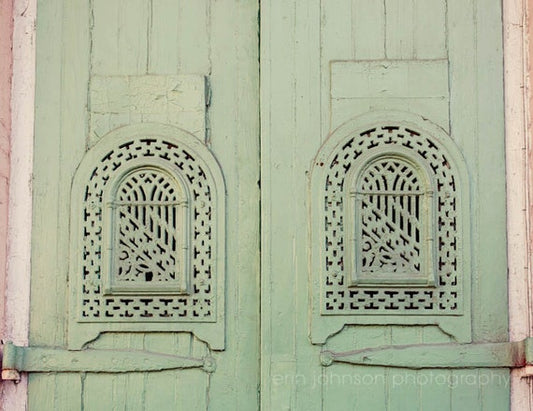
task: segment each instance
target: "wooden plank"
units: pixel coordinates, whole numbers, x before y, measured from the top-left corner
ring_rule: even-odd
[[[309,345],[309,335],[308,312],[309,302],[308,251],[310,247],[307,226],[309,221],[308,208],[308,175],[311,161],[321,140],[321,136],[317,131],[321,130],[320,79],[320,40],[321,2],[316,0],[302,2],[295,1],[295,20],[296,24],[294,34],[295,45],[294,64],[295,82],[293,102],[295,130],[294,136],[286,135],[291,140],[292,176],[292,188],[282,188],[283,183],[278,179],[279,189],[275,206],[279,211],[287,206],[287,198],[291,198],[290,203],[292,216],[291,220],[294,227],[292,243],[293,265],[294,297],[296,312],[293,325],[296,341],[296,364],[293,375],[299,378],[304,374],[309,381],[318,373],[316,369],[318,355],[321,347]],[[320,392],[310,384],[301,384],[296,380],[295,409],[314,409],[320,402]],[[271,273],[276,277],[288,275],[279,267]],[[283,336],[278,334],[275,327],[271,332],[277,335],[278,340],[282,340]],[[278,224],[283,225],[283,220],[278,220]],[[286,215],[284,222],[288,222]]]
[[[295,241],[295,226],[287,226],[287,221],[294,221],[297,217],[297,210],[292,201],[281,207],[276,206],[281,199],[292,197],[292,191],[299,188],[294,185],[295,175],[294,140],[298,131],[295,122],[296,74],[294,65],[295,43],[295,4],[272,3],[271,10],[270,44],[271,49],[268,58],[275,62],[271,67],[269,74],[272,80],[269,86],[268,100],[263,101],[266,106],[276,106],[275,110],[270,110],[270,136],[261,136],[264,152],[273,150],[272,167],[262,172],[264,184],[269,186],[270,198],[264,198],[264,203],[270,203],[267,215],[263,214],[263,225],[269,228],[262,233],[267,242],[274,242],[274,247],[267,246],[263,268],[265,275],[272,276],[264,292],[270,294],[271,302],[263,314],[269,326],[268,333],[279,329],[283,334],[283,338],[273,338],[268,348],[278,361],[295,357],[296,337],[294,331],[294,324],[297,307],[293,298],[286,298],[285,293],[276,292],[272,286],[293,296],[295,292],[295,281],[294,274],[297,269],[294,253]],[[274,410],[282,404],[272,404]],[[289,388],[282,387],[276,393]],[[276,96],[285,96],[277,100]]]
[[[447,57],[447,41],[446,37],[447,31],[446,11],[447,7],[447,0],[417,0],[414,4],[414,9],[415,23],[413,28],[414,32],[414,57],[418,59],[442,59]]]
[[[321,71],[320,75],[321,87],[321,137],[323,141],[330,131],[331,121],[330,92],[330,62],[333,60],[353,59],[352,30],[351,0],[340,0],[333,2],[321,2],[320,39]],[[339,41],[339,39],[350,39],[350,41]]]
[[[178,49],[178,63],[179,71],[183,73],[189,73],[208,74],[211,69],[209,57],[210,47],[210,23],[209,25],[210,16],[211,2],[207,0],[202,0],[191,2],[186,0],[182,0],[180,5],[181,15],[181,19],[178,28],[178,41],[180,45]],[[225,37],[226,41],[230,35],[228,32]],[[252,2],[251,7],[255,7],[255,2]]]
[[[382,1],[352,0],[351,8],[352,20],[352,32],[353,58],[357,60],[376,60],[385,58],[385,3]]]
[[[332,111],[331,122],[333,129],[339,126],[350,119],[363,114],[376,110],[382,110],[404,111],[416,113],[426,118],[430,119],[445,130],[449,128],[449,119],[448,115],[449,103],[449,99],[444,97],[396,98],[388,98],[370,97],[368,98],[350,98],[332,99],[331,106]]]
[[[60,155],[56,148],[59,144],[61,134],[59,118],[61,109],[61,43],[43,40],[49,38],[61,38],[63,19],[63,8],[60,0],[39,4],[38,13],[36,84],[35,150],[37,154],[34,164],[33,199],[34,199],[32,237],[32,306],[30,314],[30,330],[29,341],[31,345],[37,343],[54,346],[61,343],[63,322],[50,320],[56,316],[56,300],[48,297],[55,294],[55,279],[50,277],[50,273],[58,272],[59,261],[57,257],[58,250],[56,229],[59,222],[58,207],[58,182],[60,177]],[[46,245],[38,240],[42,238],[47,238]]]
[[[115,405],[120,405],[121,399],[120,397],[117,401],[117,392],[115,376],[108,374],[86,374],[84,381],[82,401],[83,405],[82,409],[85,411],[97,411],[107,409],[114,409]]]
[[[81,376],[78,374],[59,374],[55,376],[55,393],[54,410],[82,409],[81,384]],[[36,409],[43,409],[38,406]]]
[[[434,377],[431,384],[424,384],[420,386],[419,410],[429,410],[437,408],[441,410],[451,410],[451,389],[454,389],[450,382],[451,371],[447,370],[433,370],[432,374]],[[427,326],[422,328],[422,337],[421,342],[425,344],[444,343],[452,342],[451,336],[444,334],[439,328],[432,326]]]
[[[414,3],[417,0],[385,0],[385,6],[386,44],[385,54],[387,59],[412,59],[415,57],[414,48],[414,38],[413,34],[416,23],[414,16]]]
[[[90,110],[89,131],[91,141],[97,141],[101,136],[117,127],[127,125],[133,122],[158,122],[164,124],[171,124],[195,134],[201,140],[205,140],[206,110],[206,78],[202,75],[192,75],[153,75],[131,76],[104,76],[98,75],[92,76],[90,94]]]
[[[267,28],[272,25],[273,13],[271,1],[262,1],[261,6],[260,45],[260,58],[261,62],[260,79],[260,114],[261,118],[260,129],[261,175],[261,219],[262,223],[261,232],[261,270],[260,281],[261,297],[260,316],[261,320],[260,361],[260,405],[261,409],[272,409],[272,390],[276,389],[274,385],[279,385],[284,383],[283,379],[279,380],[273,380],[277,373],[273,369],[271,360],[272,356],[271,346],[272,342],[271,325],[269,314],[272,301],[272,286],[270,270],[271,261],[269,256],[272,248],[272,239],[269,233],[269,226],[272,204],[264,199],[270,199],[272,190],[268,173],[263,164],[271,164],[273,158],[271,153],[272,149],[270,145],[272,109],[269,102],[271,97],[270,90],[272,86],[272,49],[277,47],[272,44],[271,31]]]
[[[109,1],[107,0],[92,0],[91,5],[91,39],[92,43],[91,50],[91,74],[103,73],[101,74],[119,73],[119,63],[117,31],[117,24],[120,12],[119,4],[118,0]]]
[[[71,33],[76,34],[64,36],[61,69],[62,76],[61,83],[61,124],[60,139],[58,148],[60,155],[60,167],[59,180],[52,183],[59,186],[57,211],[58,215],[58,220],[56,228],[58,235],[58,251],[56,257],[58,261],[58,269],[52,276],[55,283],[54,294],[63,296],[67,295],[69,250],[69,219],[64,217],[70,214],[70,205],[71,183],[73,175],[86,149],[86,126],[87,116],[86,109],[88,94],[90,55],[89,56],[90,32],[89,27],[90,11],[89,4],[83,0],[63,2],[64,9],[63,13],[64,19],[63,27],[64,33]],[[56,321],[60,318],[65,320],[68,309],[68,300],[64,298],[56,298],[56,314],[48,319],[54,322],[61,337],[60,343],[55,345],[63,345],[66,337],[66,321]]]
[[[384,367],[371,367],[336,364],[331,365],[324,375],[325,382],[335,382],[330,384],[323,384],[323,409],[328,410],[334,407],[338,409],[361,409],[386,410],[388,406],[389,392],[392,388],[389,378],[389,371]],[[389,345],[391,341],[391,327],[385,326],[356,326],[344,328],[345,330],[331,338],[327,345],[327,349],[339,349],[350,346],[356,349],[363,349],[378,345]]]
[[[479,271],[479,280],[473,282],[474,317],[479,319],[473,323],[473,333],[475,337],[487,341],[506,341],[508,337],[508,315],[506,229],[505,152],[504,144],[503,69],[501,21],[500,2],[488,7],[478,0],[476,11],[477,46],[476,57],[479,62],[476,66],[477,96],[476,111],[473,118],[477,120],[478,139],[477,152],[479,195],[478,222],[479,242],[477,266]],[[489,202],[492,207],[485,207]]]
[[[178,73],[180,66],[180,47],[187,46],[182,43],[179,33],[182,19],[183,19],[182,12],[183,2],[174,0],[159,0],[151,3],[151,25],[149,29],[150,43],[148,52],[149,54],[149,73],[156,74],[163,74]]]
[[[210,376],[201,370],[185,370],[177,372],[168,372],[145,375],[146,409],[163,409],[171,404],[177,409],[207,409],[208,383]],[[205,357],[208,353],[205,344],[198,341],[189,333],[179,333],[175,334],[147,334],[145,338],[145,346],[169,354]],[[161,387],[166,387],[163,393]]]
[[[37,44],[37,66],[35,148],[39,154],[34,166],[34,198],[32,272],[32,300],[29,344],[62,345],[65,332],[65,300],[61,298],[49,299],[50,295],[65,295],[66,273],[65,239],[58,236],[57,228],[65,225],[64,212],[68,208],[69,184],[57,184],[65,175],[63,167],[70,168],[79,155],[80,150],[72,150],[68,159],[62,159],[59,149],[66,133],[77,133],[83,142],[84,115],[68,119],[62,124],[58,120],[66,105],[84,108],[86,100],[85,96],[88,62],[87,50],[74,47],[77,42],[88,42],[88,7],[78,2],[70,3],[65,7],[63,2],[57,1],[39,5]],[[61,374],[62,375],[30,376],[28,401],[30,409],[56,409],[81,408],[81,381],[79,375]],[[61,38],[62,30],[70,30],[76,26],[76,36],[65,38],[63,43],[43,40],[51,38]],[[68,58],[73,58],[72,70],[63,70],[63,65]],[[73,14],[71,6],[77,8],[77,13]],[[46,244],[38,240],[48,238]],[[67,48],[66,52],[62,52],[61,46]]]
[[[331,97],[336,98],[426,98],[430,97],[437,98],[447,98],[449,93],[448,88],[448,62],[444,60],[391,61],[380,60],[359,62],[353,61],[339,61],[331,63]]]
[[[258,409],[259,343],[259,212],[259,110],[258,21],[258,1],[236,2],[232,0],[211,1],[210,17],[211,25],[210,57],[212,66],[210,80],[212,95],[208,122],[211,134],[208,142],[224,171],[227,193],[227,259],[228,275],[226,279],[226,352],[214,353],[217,366],[209,381],[209,409]]]
[[[322,409],[326,410],[334,404],[345,409],[354,410],[361,406],[359,399],[359,390],[364,389],[367,385],[371,386],[374,382],[374,375],[368,375],[362,367],[354,367],[350,365],[338,363],[333,367],[319,369],[313,373],[314,377],[312,382],[316,390],[321,390],[322,394]],[[359,336],[361,331],[359,327],[346,327],[343,332],[330,338],[325,348],[335,350],[348,346],[359,346]]]
[[[57,409],[55,406],[56,380],[55,375],[48,375],[30,374],[28,378],[29,393],[28,398],[28,409],[32,410],[35,409],[46,411],[50,410],[51,411]]]
[[[124,383],[124,379],[112,374],[103,374],[87,373],[82,376],[83,387],[82,396],[83,410],[112,409],[115,407],[120,407],[124,408],[124,396],[120,394],[122,388]],[[118,345],[124,347],[128,341],[124,336],[113,334],[105,334],[90,345],[91,348],[100,349],[115,349]],[[138,391],[143,392],[143,390],[138,387]]]
[[[389,381],[388,400],[390,410],[396,410],[400,411],[419,408],[419,403],[421,386],[429,379],[428,376],[431,372],[405,369],[390,369],[388,376]],[[403,327],[391,327],[391,345],[418,344],[422,342],[422,331],[420,327]]]
[[[150,44],[149,31],[151,23],[151,7],[152,1],[140,0],[114,0],[118,2],[119,12],[116,27],[117,31],[114,37],[118,42],[116,51],[118,55],[118,74],[136,74],[147,73],[149,68],[148,48]]]
[[[366,408],[376,410],[385,410],[388,406],[388,393],[390,389],[388,381],[388,369],[381,367],[360,367],[357,371],[361,379],[361,384],[357,386],[355,393],[358,408]],[[391,343],[391,328],[379,326],[358,327],[356,338],[356,348],[362,348],[377,345]]]
[[[148,32],[151,21],[151,3],[143,0],[93,0],[92,55],[92,74],[142,74],[147,72],[148,66],[148,51],[149,39]]]
[[[123,399],[124,403],[124,409],[126,410],[140,408],[140,404],[145,404],[145,393],[146,389],[145,382],[146,378],[144,373],[131,373],[130,374],[118,376],[118,383],[125,387],[124,391],[126,394]],[[140,333],[133,333],[131,334],[114,336],[114,345],[118,343],[124,346],[132,349],[143,350],[145,349],[144,339],[144,335]],[[122,341],[116,339],[118,337],[122,337]]]
[[[176,396],[175,402],[177,409],[190,409],[196,407],[208,410],[210,406],[209,401],[212,393],[210,384],[213,374],[209,374],[200,370],[188,370],[184,373],[179,373],[179,379],[176,378],[175,386]],[[176,349],[180,349],[180,352],[186,352],[181,350],[180,346],[189,346],[189,355],[198,357],[213,356],[205,343],[199,340],[192,335],[181,334],[176,336],[178,341],[176,345]],[[180,336],[183,341],[179,340]],[[218,363],[216,365],[218,369]]]
[[[315,368],[319,349],[303,343],[307,338],[307,259],[306,170],[321,137],[315,132],[320,126],[320,71],[320,5],[318,1],[306,2],[293,1],[285,4],[273,2],[262,3],[262,21],[267,21],[261,40],[262,61],[267,62],[261,72],[262,76],[262,206],[263,212],[262,273],[264,297],[262,301],[263,330],[262,351],[262,368],[264,372],[262,380],[263,409],[313,409],[320,403],[320,391],[313,388],[313,380],[319,371]],[[348,19],[346,29],[350,29]]]
[[[134,385],[130,386],[129,379],[144,375],[140,373],[134,373],[126,375],[86,373],[84,377],[84,385],[83,396],[84,406],[90,409],[101,405],[118,409],[127,409],[125,406],[133,400],[136,407],[138,408],[140,404],[144,404],[144,389],[141,378],[140,385]],[[124,348],[132,348],[132,342],[137,341],[143,341],[143,336],[140,334],[134,334],[130,335],[109,333],[111,334],[105,334],[91,344],[91,348],[102,350],[110,350]],[[101,390],[110,397],[104,400],[98,399],[101,394]],[[128,387],[133,387],[131,395],[128,391]]]
[[[152,19],[150,28],[149,55],[149,72],[161,74],[182,73],[208,74],[210,70],[209,53],[209,36],[210,2],[206,0],[191,2],[186,1],[164,0],[152,2]]]
[[[482,400],[482,409],[485,411],[495,411],[508,409],[510,402],[510,374],[509,370],[500,370],[491,369],[487,370],[480,370],[478,383],[480,391],[480,397]]]
[[[322,2],[321,23],[321,36],[323,57],[325,62],[342,59],[354,59],[353,53],[354,47],[352,43],[352,0],[338,0],[334,2]],[[353,13],[357,12],[354,9]],[[342,39],[345,41],[338,41]]]
[[[453,370],[450,375],[451,397],[451,405],[450,410],[462,409],[469,410],[479,410],[482,401],[478,384],[479,380],[479,370]]]
[[[148,409],[163,409],[169,405],[165,404],[175,404],[176,400],[176,383],[173,377],[174,372],[162,372],[154,374],[150,373],[145,374],[145,407]],[[183,346],[175,347],[176,340],[174,335],[170,334],[146,334],[144,340],[145,349],[153,349],[168,354],[174,354],[179,349],[185,349],[187,353],[191,350],[189,346]],[[183,337],[187,338],[188,334]],[[164,390],[160,389],[165,386]],[[191,395],[195,390],[193,389]]]

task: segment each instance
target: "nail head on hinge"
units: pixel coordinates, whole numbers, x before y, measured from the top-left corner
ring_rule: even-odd
[[[322,353],[321,351],[320,358],[321,364],[326,367],[331,365],[333,362],[333,353],[329,351],[323,351]]]
[[[211,373],[215,371],[216,369],[216,363],[213,357],[205,357],[204,360],[203,368],[205,372]]]

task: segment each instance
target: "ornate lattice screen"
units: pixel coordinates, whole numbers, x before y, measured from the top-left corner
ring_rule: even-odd
[[[440,322],[432,319],[442,316],[462,316],[465,312],[466,290],[469,294],[469,229],[464,225],[465,213],[469,206],[467,173],[462,158],[450,137],[436,127],[430,131],[412,122],[385,119],[362,127],[352,124],[352,131],[346,128],[331,136],[317,156],[312,175],[311,199],[312,205],[313,274],[315,278],[313,298],[315,323],[320,323],[322,318],[330,317],[337,328],[343,324],[382,322],[407,323]],[[390,320],[390,315],[401,315],[395,320]]]
[[[168,126],[143,124],[124,128],[112,132],[87,153],[74,179],[72,201],[72,219],[78,230],[73,232],[73,262],[70,274],[73,284],[73,296],[71,329],[93,334],[106,330],[191,330],[203,335],[208,328],[213,335],[219,334],[223,326],[224,268],[224,189],[222,175],[211,153],[198,139],[178,129]],[[220,340],[213,345],[223,344],[223,331],[221,336],[207,337]]]
[[[111,198],[106,203],[111,223],[106,227],[110,248],[108,282],[107,291],[111,294],[118,292],[157,292],[180,291],[187,294],[188,252],[189,247],[188,218],[187,214],[189,199],[178,180],[163,170],[152,167],[142,167],[134,169],[121,180],[111,194]]]
[[[431,213],[434,204],[431,200],[433,192],[429,184],[429,179],[423,175],[422,170],[405,157],[399,157],[397,153],[383,154],[372,161],[362,170],[357,173],[358,181],[354,181],[354,186],[348,188],[349,202],[347,222],[352,231],[347,237],[348,250],[346,262],[347,270],[354,284],[372,284],[378,286],[394,284],[399,286],[411,284],[434,284],[434,277],[430,258],[433,253]]]

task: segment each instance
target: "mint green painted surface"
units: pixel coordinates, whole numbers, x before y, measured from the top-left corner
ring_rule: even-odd
[[[500,3],[477,0],[312,0],[264,1],[242,0],[41,0],[38,6],[33,258],[30,345],[44,349],[66,350],[75,327],[69,327],[71,291],[69,281],[72,177],[87,151],[114,129],[142,123],[157,123],[181,128],[210,149],[221,168],[226,188],[224,350],[212,348],[193,327],[156,326],[107,328],[84,347],[100,352],[122,350],[197,359],[212,358],[217,367],[211,374],[200,368],[138,372],[30,372],[29,401],[30,410],[257,410],[503,410],[509,407],[509,372],[506,368],[426,369],[408,354],[401,367],[338,362],[322,366],[321,351],[341,353],[378,347],[493,342],[508,340],[505,238],[505,191]],[[465,162],[470,208],[462,212],[470,230],[469,255],[462,263],[469,266],[462,313],[446,322],[412,314],[408,320],[400,315],[361,316],[355,321],[329,315],[334,327],[316,320],[314,290],[321,287],[313,264],[312,209],[323,199],[309,190],[313,161],[330,134],[361,117],[393,112],[407,113],[452,139]]]
[[[85,347],[98,352],[92,372],[30,373],[29,406],[30,410],[188,410],[205,409],[252,410],[258,408],[259,340],[259,287],[259,190],[258,29],[257,2],[214,1],[104,0],[54,0],[38,2],[37,99],[35,149],[35,200],[30,344],[36,348],[66,350],[71,342],[73,348],[93,338]],[[69,274],[69,265],[80,250],[68,251],[71,244],[70,193],[74,174],[88,149],[95,146],[109,132],[124,126],[143,128],[141,123],[159,123],[168,128],[179,127],[189,140],[187,146],[201,146],[210,151],[223,172],[224,182],[216,183],[227,210],[220,217],[231,223],[221,243],[228,257],[220,262],[227,272],[225,302],[222,284],[219,289],[222,294],[213,331],[193,333],[196,327],[190,323],[164,323],[109,326],[98,337],[97,332],[83,341],[86,329],[76,331],[76,322],[69,323],[68,316],[76,317],[70,304],[77,294],[71,294],[75,273]],[[195,368],[125,373],[115,374],[101,371],[118,369],[110,355],[118,350],[140,353],[138,361],[147,353],[170,358],[213,359],[217,372],[209,373],[195,360]],[[67,354],[52,351],[60,359],[85,361],[87,352]]]
[[[296,1],[261,1],[262,240],[262,407],[268,410],[503,410],[509,408],[509,371],[505,369],[415,369],[337,363],[320,368],[320,351],[347,352],[394,345],[496,342],[508,341],[506,270],[504,141],[502,81],[501,16],[499,2],[469,0]],[[309,213],[326,208],[323,187],[312,185],[316,155],[335,129],[342,133],[332,137],[342,145],[362,126],[358,121],[379,112],[383,122],[391,121],[390,111],[420,116],[419,125],[435,127],[453,141],[465,162],[470,207],[463,211],[472,234],[466,245],[471,247],[471,260],[462,260],[472,277],[464,285],[464,315],[450,316],[447,321],[412,314],[410,320],[399,315],[326,315],[315,308],[327,297],[315,291],[321,290],[320,273],[331,260],[316,265],[315,253],[325,253],[326,241],[316,238],[314,228],[327,222],[309,219]],[[341,165],[348,162],[340,155]]]

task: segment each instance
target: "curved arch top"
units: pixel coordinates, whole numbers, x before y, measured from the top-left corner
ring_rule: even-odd
[[[183,182],[171,175],[163,168],[141,166],[134,168],[121,178],[117,183],[112,191],[111,197],[110,201],[136,203],[141,203],[149,201],[158,202],[180,202],[187,201],[189,196],[184,187]]]
[[[335,147],[341,144],[352,135],[357,132],[363,132],[372,128],[379,124],[387,123],[415,129],[419,132],[432,136],[432,138],[440,142],[449,154],[455,161],[457,166],[460,170],[460,175],[465,177],[464,184],[468,184],[468,170],[464,157],[459,148],[453,139],[445,130],[435,123],[424,117],[414,113],[395,110],[376,110],[351,118],[331,132],[324,141],[313,161],[311,169],[313,176],[327,161],[329,156],[335,151]]]
[[[73,178],[71,200],[71,261],[69,273],[69,284],[71,296],[69,331],[69,345],[79,347],[103,331],[191,331],[215,349],[224,348],[225,190],[222,172],[214,156],[206,146],[191,134],[173,126],[149,123],[120,127],[110,132],[86,153]]]
[[[380,191],[395,193],[407,193],[413,191],[419,192],[425,190],[428,179],[422,174],[420,169],[417,165],[405,160],[405,158],[384,154],[374,159],[365,166],[361,173],[357,173],[360,181],[355,182],[355,191],[362,193],[370,193]]]
[[[93,146],[88,150],[79,165],[74,178],[82,178],[81,174],[89,168],[97,161],[116,147],[122,146],[133,138],[139,139],[153,137],[161,137],[167,139],[171,142],[178,142],[182,145],[198,155],[200,161],[204,162],[208,170],[212,173],[212,177],[217,187],[224,192],[220,195],[225,195],[225,185],[222,171],[218,162],[213,154],[206,145],[205,145],[192,134],[184,130],[174,126],[166,124],[154,123],[142,123],[140,124],[126,125],[113,130],[106,134]],[[73,179],[73,184],[77,181]]]
[[[411,113],[387,111],[369,113],[350,120],[331,133],[320,149],[313,162],[310,189],[313,292],[312,341],[319,343],[346,324],[402,323],[409,324],[432,324],[445,322],[459,333],[464,333],[464,323],[470,321],[470,279],[471,271],[469,214],[470,210],[469,178],[466,164],[459,148],[446,132],[426,119]],[[400,185],[402,174],[406,182]]]

